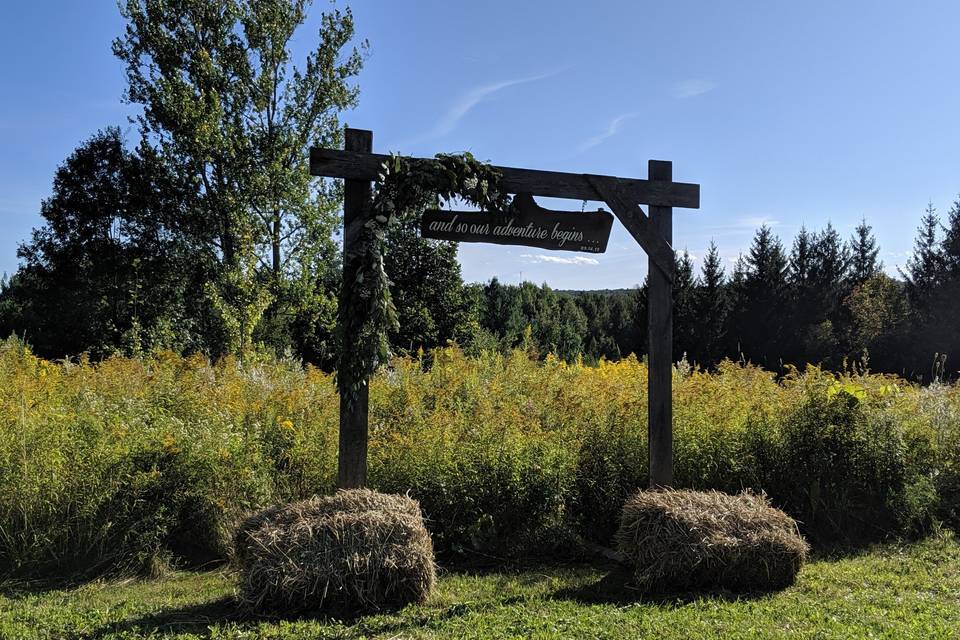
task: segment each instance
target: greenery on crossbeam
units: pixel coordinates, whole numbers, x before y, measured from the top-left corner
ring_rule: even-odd
[[[511,200],[501,189],[501,174],[491,165],[479,162],[469,153],[457,154],[438,154],[433,160],[415,159],[394,155],[382,164],[375,193],[358,220],[359,229],[345,229],[345,235],[357,234],[344,251],[345,275],[340,295],[338,332],[340,345],[337,372],[338,387],[345,398],[352,402],[375,370],[391,358],[390,332],[398,328],[398,319],[390,288],[391,284],[384,266],[384,248],[387,231],[391,224],[409,221],[419,216],[425,209],[458,199],[483,211],[506,212]]]

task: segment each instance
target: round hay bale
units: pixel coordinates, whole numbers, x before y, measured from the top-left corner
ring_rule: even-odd
[[[236,534],[239,543],[236,558],[240,576],[240,600],[254,610],[351,615],[423,601],[432,591],[435,575],[432,541],[425,527],[417,503],[406,496],[392,496],[365,490],[350,490],[328,497],[311,499],[265,510],[248,518]]]
[[[809,547],[798,530],[796,521],[783,512],[771,506],[766,496],[744,493],[735,496],[715,491],[704,492],[687,490],[653,490],[637,492],[624,506],[616,541],[619,552],[630,561],[638,588],[647,591],[675,591],[703,588],[721,588],[736,591],[763,591],[785,587],[792,583],[806,558]]]

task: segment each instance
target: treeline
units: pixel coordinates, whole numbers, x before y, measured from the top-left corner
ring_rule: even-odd
[[[758,229],[749,248],[727,273],[713,242],[698,267],[687,252],[678,255],[674,293],[674,357],[709,369],[724,359],[751,361],[776,371],[812,363],[835,369],[858,366],[928,381],[952,374],[948,354],[960,354],[960,200],[956,201],[943,222],[931,204],[922,217],[912,256],[894,278],[885,272],[871,227],[863,219],[849,238],[843,238],[832,225],[812,231],[802,227],[787,248],[768,226]],[[472,349],[525,347],[539,354],[553,353],[567,360],[582,358],[588,362],[647,352],[647,300],[645,284],[633,290],[593,292],[561,292],[528,283],[508,286],[497,281],[456,287],[459,275],[453,248],[416,239],[412,230],[397,235],[386,262],[401,309],[403,329],[393,342],[401,350],[438,346],[451,339]],[[429,288],[447,286],[445,297]],[[420,272],[408,270],[411,262],[420,263]]]
[[[766,225],[756,232],[748,251],[739,257],[729,274],[724,268],[716,245],[712,243],[698,268],[687,252],[678,255],[674,293],[674,358],[710,369],[723,359],[751,361],[778,372],[788,365],[820,364],[837,370],[854,365],[928,381],[949,376],[958,369],[947,358],[960,352],[960,198],[951,207],[944,222],[931,204],[921,219],[913,254],[894,278],[885,272],[871,227],[863,219],[850,238],[843,239],[832,225],[815,232],[802,227],[788,248]],[[472,290],[480,306],[481,328],[497,343],[516,346],[526,339],[542,352],[549,351],[566,358],[582,357],[587,361],[646,353],[647,285],[628,291],[560,293],[531,285],[505,286],[495,281]],[[531,327],[525,336],[519,327]]]
[[[315,46],[299,65],[291,58],[290,41],[305,20],[308,2],[285,0],[255,3],[224,0],[224,11],[210,11],[204,3],[176,6],[161,0],[124,0],[120,6],[127,28],[112,46],[129,79],[125,99],[141,108],[136,145],[130,146],[117,128],[105,128],[76,149],[56,171],[51,195],[40,207],[44,222],[19,249],[20,269],[0,283],[0,335],[17,334],[45,358],[145,353],[159,349],[213,356],[289,355],[330,370],[339,351],[335,330],[342,261],[339,243],[341,188],[336,182],[313,179],[309,171],[309,147],[342,145],[341,113],[356,105],[365,43],[356,43],[351,13],[334,9],[322,15]],[[960,200],[942,223],[931,205],[923,217],[913,256],[896,278],[886,274],[879,261],[877,244],[865,222],[846,240],[833,228],[798,233],[788,250],[768,227],[759,229],[749,250],[727,274],[713,244],[697,269],[688,254],[679,254],[675,291],[674,356],[709,368],[725,358],[749,360],[778,371],[786,364],[820,363],[836,369],[851,361],[868,362],[872,369],[928,379],[954,370],[943,354],[960,354]],[[455,341],[469,351],[525,347],[530,353],[590,362],[646,352],[646,288],[616,292],[557,292],[544,285],[463,284],[454,245],[420,239],[415,224],[405,223],[389,230],[384,261],[401,325],[391,338],[396,353],[415,353]]]
[[[78,148],[56,172],[52,196],[41,207],[45,222],[20,249],[21,266],[0,290],[0,331],[26,339],[43,357],[60,358],[88,352],[94,359],[115,353],[138,354],[161,348],[182,352],[291,355],[329,371],[336,360],[335,320],[340,264],[334,216],[328,215],[300,240],[299,256],[286,244],[277,264],[269,261],[273,251],[238,269],[225,268],[221,254],[182,230],[195,220],[183,210],[187,199],[172,172],[148,149],[127,150],[118,129],[107,129]],[[960,199],[942,221],[931,204],[922,217],[912,256],[895,278],[885,272],[871,227],[863,220],[848,239],[830,225],[816,232],[802,228],[787,248],[768,226],[759,228],[748,251],[727,272],[714,243],[697,265],[687,252],[678,254],[674,295],[674,357],[709,369],[724,359],[751,361],[776,371],[813,362],[836,370],[854,364],[927,381],[956,371],[946,356],[960,352]],[[647,288],[592,292],[561,292],[542,284],[463,283],[455,244],[420,239],[414,222],[390,229],[384,259],[401,325],[391,338],[396,353],[414,353],[455,342],[471,352],[522,347],[539,357],[551,353],[569,361],[581,358],[588,363],[647,353]]]

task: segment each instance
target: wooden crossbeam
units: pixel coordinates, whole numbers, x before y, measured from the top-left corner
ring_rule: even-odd
[[[528,193],[536,196],[598,201],[605,201],[584,174],[536,170],[508,167],[495,167],[503,177],[502,187],[508,193]],[[389,155],[311,147],[310,158],[311,175],[339,178],[376,181],[380,173],[382,164],[389,159]],[[636,203],[672,207],[698,209],[700,202],[700,186],[696,184],[599,176],[607,180],[617,181],[619,191],[625,199]]]
[[[611,209],[625,227],[669,281],[672,282],[674,271],[674,252],[670,244],[659,230],[654,227],[650,220],[638,206],[630,201],[620,180],[606,176],[586,175],[587,180]]]

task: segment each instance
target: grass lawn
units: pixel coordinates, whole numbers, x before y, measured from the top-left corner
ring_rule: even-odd
[[[780,593],[754,596],[708,595],[637,600],[607,566],[599,565],[552,566],[498,573],[443,573],[436,593],[427,604],[347,622],[311,619],[249,619],[234,608],[231,576],[224,571],[178,572],[164,579],[95,582],[72,588],[43,590],[31,585],[6,584],[0,590],[0,639],[66,638],[229,638],[233,639],[394,638],[703,638],[801,637],[806,638],[960,638],[960,543],[947,536],[912,545],[885,545],[854,556],[815,560],[805,567],[797,584]]]

